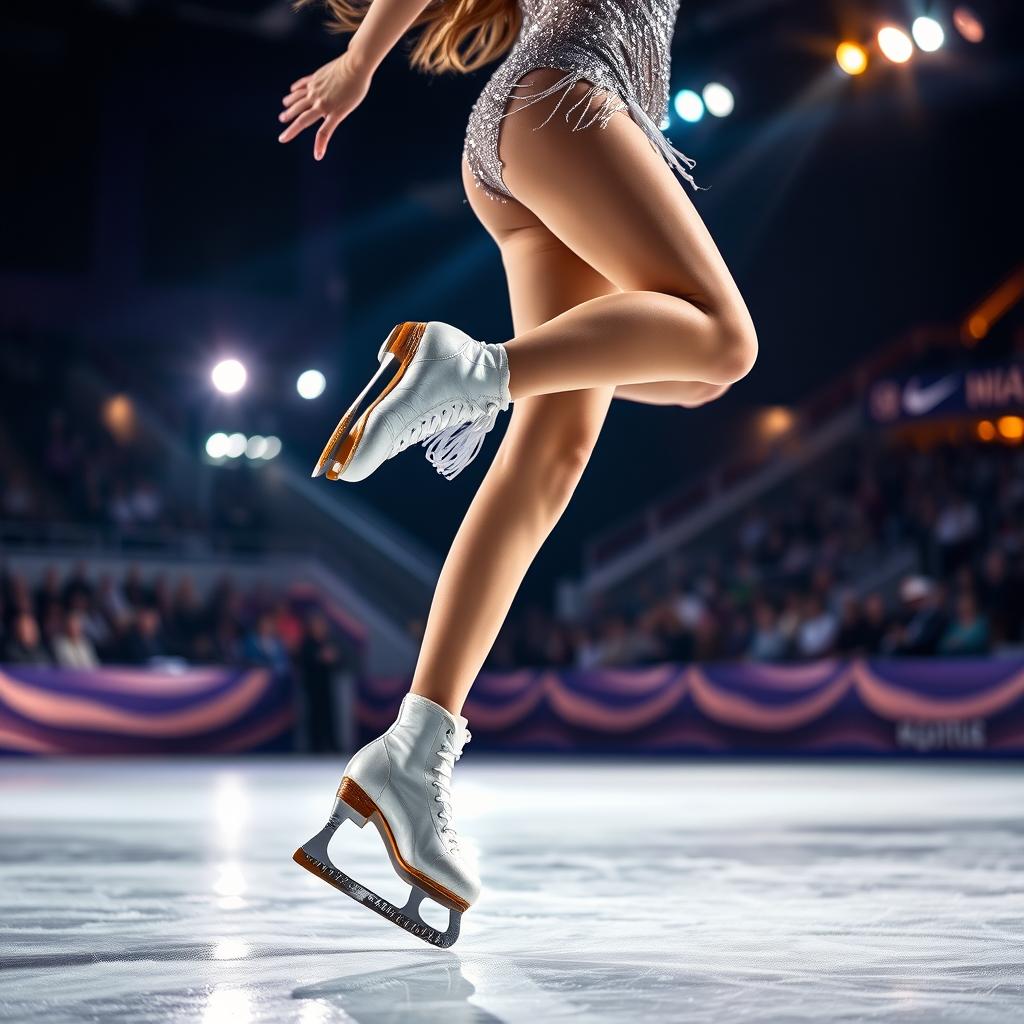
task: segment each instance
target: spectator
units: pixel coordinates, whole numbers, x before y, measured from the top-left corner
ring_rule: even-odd
[[[14,618],[11,638],[8,642],[4,658],[12,664],[29,665],[49,665],[53,662],[42,643],[39,629],[34,617],[26,612],[22,612]]]
[[[887,653],[903,655],[923,656],[935,654],[945,630],[945,617],[942,610],[940,590],[933,581],[921,576],[912,576],[904,580],[901,586],[901,597],[905,610],[903,619],[890,630],[883,645]]]
[[[823,657],[833,652],[838,634],[838,622],[834,613],[827,609],[819,596],[811,595],[806,600],[804,617],[797,630],[796,637],[796,646],[798,654],[805,658],[816,658]]]
[[[305,699],[306,731],[311,751],[315,753],[332,752],[337,749],[335,734],[334,688],[339,674],[346,666],[340,647],[331,637],[329,624],[322,614],[314,614],[307,620],[305,635],[299,650],[299,676]]]
[[[754,609],[754,626],[748,651],[749,657],[755,660],[769,662],[782,660],[787,655],[788,643],[779,626],[777,611],[768,600],[759,600]]]
[[[168,652],[164,640],[159,612],[153,606],[142,606],[135,611],[122,645],[122,657],[129,664],[145,664],[154,659],[166,656]]]
[[[89,669],[98,667],[99,661],[95,648],[86,633],[83,618],[79,613],[72,613],[65,617],[64,631],[54,638],[53,647],[57,664],[64,668]]]
[[[989,624],[986,618],[980,614],[974,594],[969,591],[963,591],[957,596],[955,616],[943,636],[939,646],[941,653],[948,655],[982,655],[988,652],[990,637]]]
[[[267,611],[259,616],[253,629],[247,637],[244,646],[244,656],[247,663],[271,668],[275,671],[284,674],[290,670],[290,661],[288,652],[277,633],[273,615]]]

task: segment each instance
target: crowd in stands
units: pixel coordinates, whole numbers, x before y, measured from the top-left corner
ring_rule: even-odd
[[[976,655],[1024,649],[1024,449],[992,445],[939,447],[924,451],[866,443],[848,452],[844,468],[826,483],[820,473],[778,502],[751,509],[728,535],[682,552],[605,607],[593,609],[578,622],[559,622],[536,608],[511,618],[490,654],[489,667],[497,669],[526,665],[617,666],[697,659],[807,660],[832,655]],[[873,574],[902,554],[909,564],[891,580],[869,585]]]
[[[358,666],[358,650],[315,605],[301,607],[262,585],[243,590],[225,576],[203,596],[190,576],[180,576],[173,585],[163,576],[146,579],[138,568],[130,568],[120,579],[109,573],[93,577],[81,563],[64,575],[55,567],[48,568],[34,587],[22,574],[0,571],[0,661],[14,665],[55,666],[72,669],[92,669],[104,664],[157,665],[170,662],[265,667],[291,676],[305,693],[310,722],[309,735],[314,749],[333,749],[331,700],[332,680]]]

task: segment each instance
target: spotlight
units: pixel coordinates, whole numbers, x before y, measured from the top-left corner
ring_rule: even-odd
[[[282,447],[282,443],[278,437],[271,435],[265,438],[265,448],[262,454],[262,458],[266,460],[270,460],[276,457],[280,454]]]
[[[326,379],[323,373],[315,369],[309,369],[300,374],[296,383],[296,388],[300,396],[305,399],[310,400],[317,398],[322,394],[326,386]]]
[[[997,422],[998,429],[1003,438],[1013,441],[1020,441],[1024,436],[1024,419],[1018,416],[1002,416]]]
[[[265,438],[260,435],[254,435],[248,438],[245,449],[245,454],[247,458],[254,460],[262,458],[267,446],[267,442]]]
[[[930,17],[922,16],[915,19],[911,28],[913,38],[919,48],[925,52],[933,52],[939,49],[944,43],[944,30],[938,21]]]
[[[836,59],[839,66],[847,75],[854,76],[859,75],[866,70],[868,62],[868,55],[864,48],[856,43],[848,41],[843,41],[836,48]]]
[[[707,83],[702,92],[704,104],[708,112],[712,115],[720,118],[725,117],[732,113],[735,103],[733,93],[725,86],[717,82]]]
[[[232,433],[226,440],[225,454],[230,458],[238,458],[242,456],[246,449],[247,443],[247,439],[243,433]]]
[[[676,114],[684,121],[690,123],[696,123],[700,121],[704,112],[704,103],[700,96],[692,90],[684,89],[677,93],[674,98],[673,104]]]
[[[236,393],[244,387],[247,377],[246,368],[236,359],[227,359],[219,362],[215,365],[211,373],[211,379],[217,390],[225,394],[231,394]]]
[[[205,447],[206,453],[210,458],[217,459],[224,457],[227,451],[228,439],[227,435],[221,431],[213,434],[207,439]]]
[[[983,24],[973,10],[966,6],[959,6],[954,9],[953,16],[953,24],[961,36],[970,43],[981,43],[985,37],[985,30]]]
[[[907,62],[913,54],[913,44],[905,32],[893,26],[886,26],[879,30],[877,37],[880,50],[887,59],[894,63],[901,64]]]

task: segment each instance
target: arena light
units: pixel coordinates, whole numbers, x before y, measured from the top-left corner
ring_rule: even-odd
[[[282,444],[279,438],[273,435],[265,437],[266,446],[261,457],[266,460],[270,460],[276,458],[280,453],[282,449]]]
[[[868,64],[868,56],[866,50],[858,44],[850,41],[843,41],[836,48],[836,61],[842,71],[851,76],[861,75],[866,69]]]
[[[320,370],[310,369],[301,373],[297,379],[296,386],[299,395],[304,399],[311,400],[320,396],[326,388],[326,378]]]
[[[1014,441],[1019,441],[1024,439],[1024,418],[1010,415],[1001,417],[997,420],[997,425],[1000,435],[1007,440]]]
[[[676,113],[682,120],[688,123],[698,123],[704,115],[704,102],[697,93],[689,89],[685,89],[677,92],[672,103]]]
[[[962,5],[955,8],[953,14],[953,24],[957,31],[966,41],[977,44],[983,41],[985,37],[985,27],[975,12],[969,7]]]
[[[936,52],[943,44],[945,39],[944,31],[940,23],[931,17],[921,16],[914,20],[911,29],[913,40],[923,52]]]
[[[230,458],[239,458],[244,454],[247,444],[247,439],[244,434],[236,432],[228,436],[225,450],[225,454]]]
[[[711,115],[720,118],[725,117],[733,112],[735,104],[733,93],[723,84],[715,82],[706,84],[702,92],[704,106]]]
[[[907,63],[913,54],[913,44],[909,36],[901,29],[890,25],[879,30],[877,37],[879,47],[883,55],[890,61],[897,64]]]
[[[233,394],[238,392],[244,387],[247,377],[247,372],[244,366],[239,360],[231,358],[220,361],[213,368],[211,372],[211,380],[217,390],[225,394]]]
[[[267,445],[266,439],[260,435],[254,435],[248,438],[245,449],[245,454],[248,459],[254,460],[263,458]]]
[[[213,459],[218,459],[222,458],[226,455],[228,442],[228,438],[226,434],[222,432],[216,432],[209,437],[206,442],[205,449],[208,456]]]
[[[994,424],[988,420],[982,420],[977,425],[976,431],[978,436],[982,441],[989,442],[994,440],[997,436],[997,432]]]

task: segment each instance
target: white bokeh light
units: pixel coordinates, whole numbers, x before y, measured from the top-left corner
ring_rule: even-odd
[[[226,434],[222,432],[216,432],[207,439],[205,447],[206,452],[209,457],[215,459],[223,458],[226,454],[228,442],[228,438]]]
[[[314,369],[308,369],[299,375],[296,384],[296,388],[300,396],[305,399],[310,400],[317,398],[322,394],[326,386],[326,378],[321,371]]]
[[[279,438],[273,435],[265,437],[266,446],[261,457],[267,460],[273,459],[279,455],[282,449],[282,444]]]
[[[247,439],[243,433],[232,433],[227,439],[225,454],[231,458],[238,458],[242,456],[245,451],[247,443]]]
[[[263,458],[267,445],[266,439],[260,435],[254,435],[248,438],[245,450],[245,454],[247,458],[254,460]]]
[[[673,101],[673,106],[676,113],[682,120],[692,124],[701,120],[704,112],[704,103],[700,96],[692,90],[684,89],[676,94]]]
[[[911,29],[914,41],[921,50],[927,52],[933,52],[939,49],[944,43],[944,31],[940,23],[931,17],[922,16],[915,19]]]
[[[732,113],[735,105],[735,100],[732,92],[726,86],[716,82],[706,84],[702,92],[704,105],[709,113],[717,118],[725,117]]]
[[[245,385],[247,378],[247,372],[243,364],[238,359],[223,359],[215,365],[211,372],[211,381],[219,392],[226,394],[233,394],[239,392]]]
[[[902,30],[893,26],[886,26],[879,30],[877,37],[879,47],[883,55],[893,63],[901,64],[907,62],[913,54],[913,44],[907,34]]]

